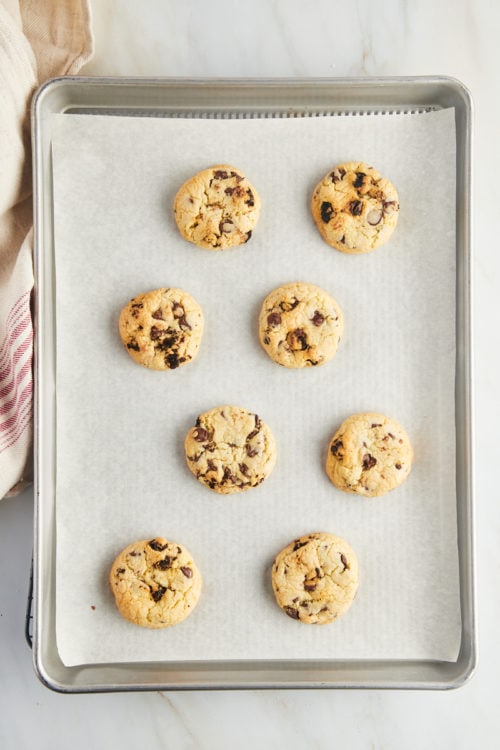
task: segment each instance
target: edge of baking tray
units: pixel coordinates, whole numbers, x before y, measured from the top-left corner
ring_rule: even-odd
[[[447,689],[460,687],[473,675],[477,660],[473,500],[474,478],[473,451],[474,442],[472,348],[472,281],[471,277],[472,197],[472,98],[462,82],[447,76],[428,77],[283,79],[57,78],[45,83],[35,95],[32,110],[34,204],[35,294],[35,453],[34,599],[33,660],[36,674],[47,687],[63,693],[150,690],[326,688]],[[54,373],[47,370],[43,354],[54,349],[54,326],[47,326],[51,265],[46,248],[52,248],[52,229],[49,115],[70,112],[170,117],[175,112],[230,116],[258,113],[270,116],[307,116],[322,112],[359,115],[382,111],[422,111],[454,106],[457,130],[457,333],[456,408],[457,432],[457,512],[462,632],[460,654],[455,662],[366,660],[334,661],[252,661],[107,664],[65,667],[58,654],[55,633],[55,463],[53,421],[55,390]]]

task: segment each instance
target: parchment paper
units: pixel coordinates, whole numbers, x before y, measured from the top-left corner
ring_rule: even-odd
[[[455,138],[453,109],[430,113],[242,120],[168,119],[74,115],[55,115],[53,145],[57,358],[57,642],[65,665],[128,661],[296,658],[409,659],[456,659],[460,636],[459,586],[456,535],[454,386],[455,351]],[[204,576],[204,588],[198,607],[185,622],[162,631],[148,631],[121,619],[107,585],[108,570],[117,553],[134,540],[161,535],[188,546]],[[361,573],[359,595],[342,620],[327,626],[307,626],[287,618],[274,603],[269,568],[275,554],[294,537],[320,529],[346,537],[358,555]],[[347,256],[325,245],[310,218],[309,199],[316,182],[337,163],[358,159],[374,165],[398,186],[401,208],[398,228],[388,244],[365,256]],[[276,469],[262,485],[243,494],[221,497],[199,484],[184,465],[183,438],[199,413],[222,404],[240,405],[258,413],[273,429],[279,451]],[[324,367],[288,371],[269,360],[257,341],[257,316],[263,298],[276,286],[296,279],[318,284],[338,299],[345,315],[345,333],[336,357]],[[414,468],[406,484],[382,498],[369,500],[340,492],[328,481],[323,468],[329,439],[344,417],[367,409],[389,414],[405,425],[415,448]],[[180,237],[173,220],[172,202],[179,185],[198,170],[221,162],[243,169],[262,197],[262,216],[250,242],[241,248],[217,253],[195,248]],[[163,286],[178,286],[190,292],[204,309],[206,328],[198,359],[184,367],[163,373],[142,369],[127,355],[118,336],[117,321],[122,306],[138,293]]]

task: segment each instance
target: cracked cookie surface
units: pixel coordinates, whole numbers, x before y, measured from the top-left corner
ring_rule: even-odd
[[[290,618],[309,624],[325,624],[336,620],[348,610],[357,592],[359,577],[357,557],[348,543],[341,538],[326,532],[316,532],[296,538],[276,556],[271,572],[272,584],[277,603]]]
[[[399,201],[398,194],[393,184],[387,179],[381,176],[376,169],[361,162],[347,162],[332,169],[316,187],[313,193],[311,204],[312,214],[321,235],[328,244],[344,253],[357,254],[369,252],[380,246],[389,239],[397,225],[399,210]]]
[[[300,368],[321,365],[332,359],[337,350],[344,328],[343,314],[337,302],[324,290],[314,285],[302,282],[297,282],[277,287],[264,300],[259,317],[259,338],[262,346],[271,359],[283,366],[290,368]]]
[[[141,540],[129,545],[116,557],[109,574],[109,582],[118,610],[123,617],[131,622],[143,627],[155,629],[164,628],[181,622],[193,611],[200,597],[202,586],[202,577],[188,550],[176,542],[168,541],[162,537],[156,537],[150,540]]]
[[[226,165],[217,165],[200,172],[189,179],[181,186],[174,200],[174,215],[179,230],[183,238],[203,249],[220,250],[241,245],[248,242],[257,223],[260,211],[260,197],[247,178],[236,168]]]
[[[119,320],[119,330],[122,341],[128,353],[137,363],[154,370],[176,369],[194,359],[198,351],[203,333],[204,320],[201,308],[191,295],[181,289],[173,288],[162,288],[139,295],[133,299],[122,309]]]
[[[332,482],[341,490],[370,497],[381,496],[401,485],[407,478],[410,473],[413,459],[413,449],[409,438],[405,430],[396,420],[378,413],[361,413],[349,417],[340,426],[330,441],[326,462],[326,472]]]
[[[276,462],[276,450],[274,438],[270,429],[256,414],[235,406],[222,406],[203,413],[196,419],[196,425],[190,429],[185,439],[185,451],[187,466],[200,482],[219,494],[228,494],[245,491],[260,484],[271,472]]]

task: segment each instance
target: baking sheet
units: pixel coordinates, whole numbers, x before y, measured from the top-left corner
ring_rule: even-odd
[[[455,357],[455,149],[453,109],[423,114],[240,120],[158,119],[54,115],[53,154],[57,344],[57,642],[64,664],[216,659],[457,659],[460,625],[456,531],[454,387]],[[107,571],[116,553],[130,541],[162,534],[189,547],[204,575],[204,591],[198,607],[186,622],[164,631],[144,631],[120,620],[107,587]],[[275,553],[296,535],[323,529],[344,536],[359,554],[362,581],[356,602],[342,621],[323,628],[309,628],[286,618],[273,602],[268,570]],[[397,184],[402,208],[398,228],[389,244],[365,257],[348,257],[329,248],[318,236],[307,209],[312,188],[325,172],[339,162],[359,158],[372,163]],[[183,436],[199,412],[227,402],[254,410],[271,426],[278,444],[278,463],[271,477],[258,488],[241,495],[220,498],[198,483],[184,466]],[[256,320],[261,301],[275,285],[300,279],[324,286],[342,305],[347,326],[338,354],[328,366],[289,372],[269,361],[257,342]],[[336,491],[322,471],[329,436],[348,414],[369,409],[385,412],[400,420],[411,435],[417,457],[408,483],[386,497],[369,501]],[[242,168],[260,192],[263,203],[262,217],[250,243],[233,251],[212,254],[183,242],[175,227],[170,206],[179,184],[199,169],[222,161]],[[174,372],[154,373],[136,366],[122,348],[115,328],[120,308],[136,293],[167,284],[190,290],[203,307],[207,326],[198,360]]]

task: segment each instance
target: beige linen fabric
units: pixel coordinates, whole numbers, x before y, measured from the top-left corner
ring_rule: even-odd
[[[88,0],[0,0],[0,498],[20,491],[31,481],[32,409],[33,384],[32,373],[32,352],[33,330],[31,315],[31,297],[33,286],[30,117],[31,98],[38,87],[50,77],[76,74],[92,54],[93,46]]]

